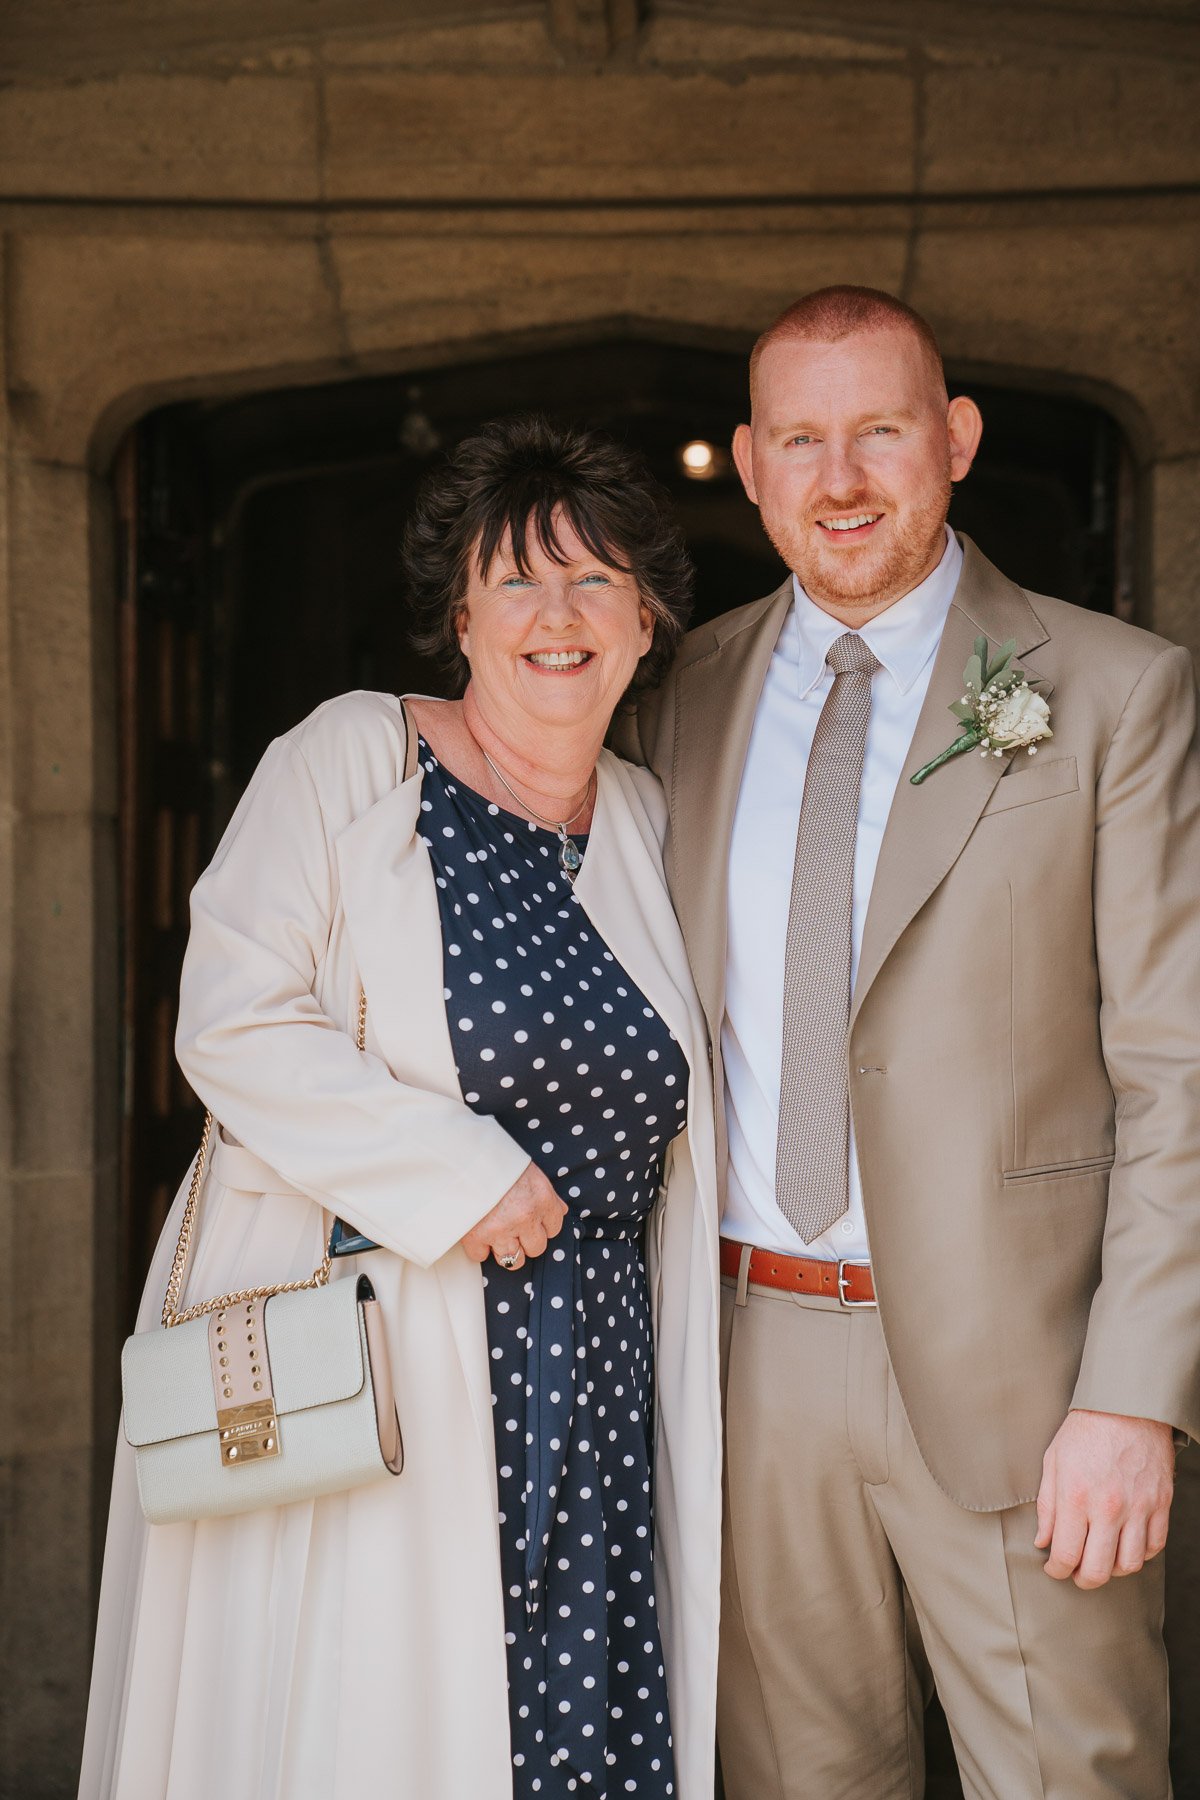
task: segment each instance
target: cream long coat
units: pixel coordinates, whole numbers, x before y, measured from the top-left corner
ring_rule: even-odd
[[[188,1078],[225,1127],[207,1186],[187,1298],[305,1275],[318,1262],[328,1213],[339,1212],[385,1247],[335,1269],[335,1279],[369,1271],[386,1320],[406,1453],[403,1476],[330,1498],[221,1521],[148,1528],[140,1515],[130,1448],[118,1444],[82,1780],[84,1800],[511,1800],[511,1776],[488,1355],[480,1269],[456,1246],[525,1168],[528,1157],[494,1120],[469,1111],[457,1082],[442,993],[442,943],[432,868],[419,836],[421,772],[404,781],[404,716],[395,698],[361,692],[332,701],[268,750],[194,898],[176,1047]],[[576,893],[594,926],[679,1039],[692,1069],[687,1131],[674,1143],[647,1239],[657,1347],[657,1579],[682,1800],[712,1800],[715,1721],[720,1507],[715,1177],[708,1039],[660,865],[665,806],[654,778],[602,753],[593,831]],[[156,1324],[179,1222],[182,1191],[167,1222],[147,1283],[138,1329]],[[353,1043],[360,981],[368,994],[367,1054]]]

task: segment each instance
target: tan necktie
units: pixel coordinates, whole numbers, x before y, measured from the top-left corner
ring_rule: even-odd
[[[851,983],[853,883],[858,809],[871,697],[871,677],[880,664],[862,638],[848,632],[833,643],[826,660],[836,676],[816,725],[807,769],[796,841],[785,956],[781,1086],[777,1144],[776,1193],[778,1206],[808,1246],[848,1209],[849,1110],[847,1044]]]

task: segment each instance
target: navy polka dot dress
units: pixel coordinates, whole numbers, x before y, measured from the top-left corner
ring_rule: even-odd
[[[597,935],[558,865],[558,838],[453,781],[423,741],[422,829],[436,878],[445,950],[445,1000],[460,1081],[468,1104],[497,1118],[551,1180],[570,1213],[545,1254],[508,1273],[489,1260],[484,1270],[497,1466],[515,1800],[587,1794],[598,1800],[662,1800],[675,1792],[668,1700],[655,1602],[651,1497],[653,1353],[641,1230],[658,1191],[666,1146],[685,1124],[688,1070],[679,1044]]]

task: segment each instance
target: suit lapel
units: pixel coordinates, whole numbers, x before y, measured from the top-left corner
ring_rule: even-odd
[[[717,1042],[723,1013],[727,927],[727,864],[735,810],[754,719],[769,664],[793,596],[791,578],[724,634],[718,621],[714,647],[680,669],[677,680],[675,745],[670,792],[673,870],[672,894],[713,1043]]]
[[[343,904],[355,956],[368,1003],[368,1031],[397,1079],[461,1098],[443,996],[443,951],[436,892],[427,852],[416,831],[420,805],[420,772],[393,788],[338,836],[336,847]]]
[[[620,776],[615,758],[603,751],[598,765],[596,807],[583,866],[575,885],[575,895],[596,931],[687,1051],[693,1024],[687,996],[691,987],[686,958],[662,876],[657,844],[647,843],[639,831],[632,809],[620,790]]]
[[[599,936],[674,1035],[689,1063],[693,1095],[708,1086],[710,1078],[705,1027],[676,913],[663,877],[660,845],[638,795],[621,791],[631,780],[616,757],[603,751],[597,769],[597,800],[587,851],[574,894]],[[716,1204],[702,1208],[715,1256]],[[701,1197],[713,1196],[712,1184],[700,1180]],[[689,1098],[689,1123],[695,1123]]]
[[[967,537],[963,539],[964,563],[906,763],[896,789],[873,882],[851,1011],[853,1023],[873,982],[902,933],[938,887],[962,851],[1009,760],[967,753],[939,770],[920,787],[911,786],[910,776],[952,742],[959,727],[949,708],[962,694],[963,672],[978,634],[986,634],[993,649],[1014,638],[1019,659],[1046,641],[1048,635],[1024,593],[994,568]],[[1038,691],[1051,692],[1045,682]]]

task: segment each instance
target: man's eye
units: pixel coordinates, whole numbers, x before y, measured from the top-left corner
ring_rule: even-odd
[[[895,428],[884,425],[879,425],[869,429],[869,435],[894,435]]]
[[[798,434],[789,440],[790,444],[800,447],[804,447],[812,443],[814,440],[810,435],[804,434]]]

